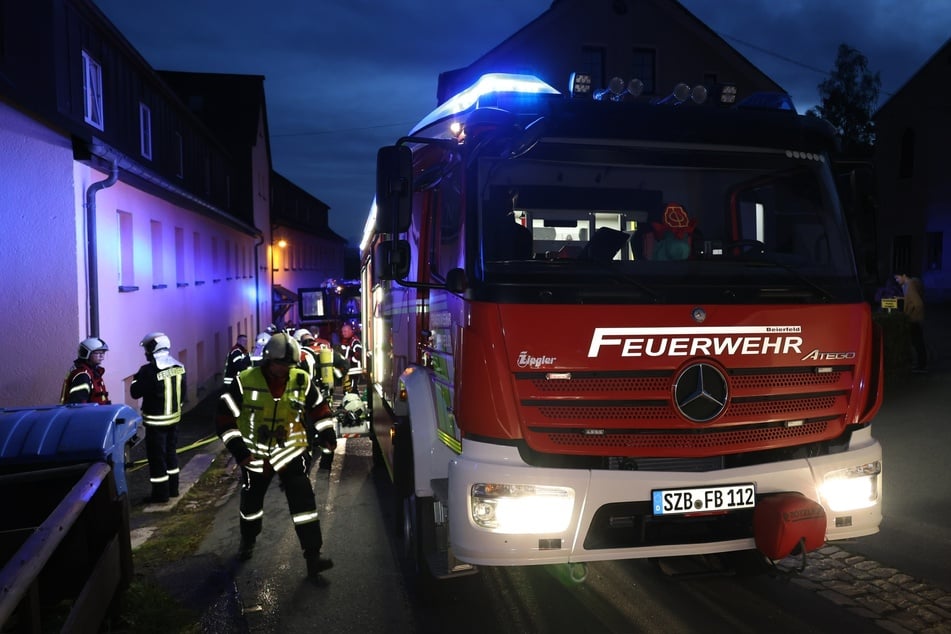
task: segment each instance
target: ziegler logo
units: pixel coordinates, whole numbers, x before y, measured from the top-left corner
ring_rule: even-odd
[[[517,366],[523,368],[539,368],[545,365],[551,365],[556,361],[556,357],[542,356],[532,356],[526,351],[521,351],[518,357]]]

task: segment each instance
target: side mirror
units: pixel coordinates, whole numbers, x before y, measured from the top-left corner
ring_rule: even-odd
[[[464,270],[460,268],[453,268],[446,274],[446,288],[451,292],[457,294],[463,293],[468,287],[468,281],[467,276]]]
[[[379,280],[401,280],[406,278],[409,273],[410,263],[410,252],[409,243],[403,239],[398,241],[383,241],[376,246],[373,256],[374,277]]]
[[[377,158],[376,211],[376,232],[397,234],[407,230],[410,224],[412,192],[412,152],[408,146],[387,146],[379,149]]]

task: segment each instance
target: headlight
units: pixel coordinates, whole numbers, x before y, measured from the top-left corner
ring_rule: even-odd
[[[502,533],[523,534],[539,534],[563,532],[569,527],[573,506],[574,490],[564,487],[483,483],[478,483],[471,486],[470,505],[472,520],[477,526]]]
[[[833,512],[845,512],[870,507],[877,503],[880,496],[879,485],[879,477],[881,473],[881,461],[875,461],[870,463],[826,473],[820,488],[820,494]]]

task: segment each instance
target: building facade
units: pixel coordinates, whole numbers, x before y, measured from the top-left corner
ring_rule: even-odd
[[[951,231],[951,176],[945,155],[951,141],[951,118],[949,114],[951,90],[947,80],[951,56],[950,39],[918,70],[904,86],[884,103],[874,115],[876,138],[874,155],[878,192],[878,243],[880,270],[885,274],[905,272],[922,278],[930,301],[934,299],[951,300],[951,265],[944,251],[944,244]]]
[[[272,314],[270,264],[272,175],[262,77],[243,78],[244,85],[257,84],[239,129],[213,129],[170,82],[157,73],[89,0],[44,0],[26,3],[0,2],[0,215],[6,228],[0,255],[0,292],[7,301],[0,336],[2,349],[29,351],[0,370],[0,407],[33,407],[57,403],[63,379],[82,339],[95,335],[108,342],[105,379],[113,403],[137,404],[127,394],[132,375],[145,360],[139,341],[149,331],[163,331],[171,337],[173,355],[186,364],[189,406],[219,386],[226,354],[238,333],[254,334],[268,325]]]
[[[785,92],[779,86],[675,0],[554,0],[548,10],[467,67],[441,73],[437,98],[440,104],[486,72],[532,73],[560,91],[567,91],[571,72],[589,73],[594,89],[605,88],[612,76],[625,80],[639,79],[643,87],[643,98],[662,98],[670,94],[678,83],[714,88],[724,84],[735,85],[738,101],[756,92]]]

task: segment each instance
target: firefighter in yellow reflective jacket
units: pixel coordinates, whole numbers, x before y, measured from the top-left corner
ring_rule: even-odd
[[[150,473],[151,495],[145,499],[145,503],[163,503],[179,495],[179,467],[177,453],[177,425],[181,419],[183,398],[186,391],[185,378],[185,369],[181,363],[170,355],[170,338],[162,332],[153,332],[146,335],[140,342],[148,362],[137,371],[130,386],[130,394],[134,399],[142,398],[141,410],[145,433],[146,449]]]
[[[264,497],[273,476],[277,473],[286,497],[293,522],[307,565],[308,576],[314,578],[334,564],[328,559],[321,558],[322,537],[315,496],[309,474],[312,459],[310,446],[321,445],[332,451],[336,446],[333,413],[321,394],[314,387],[307,372],[298,367],[301,354],[298,341],[284,333],[277,333],[269,339],[263,350],[261,365],[242,371],[220,397],[216,422],[219,436],[242,468],[242,486],[240,494],[240,528],[241,540],[238,555],[244,561],[252,556],[256,539],[262,530]]]

